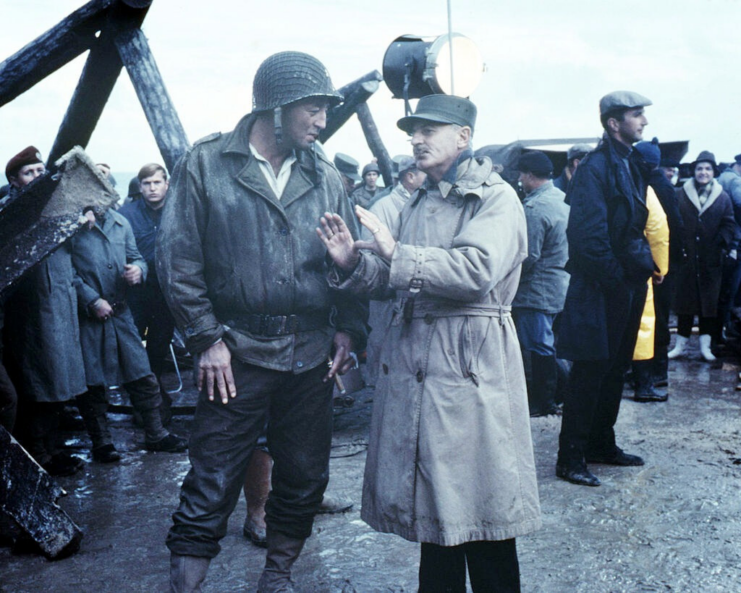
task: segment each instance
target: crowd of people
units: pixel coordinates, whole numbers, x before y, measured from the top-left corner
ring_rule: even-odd
[[[394,183],[379,187],[380,166],[337,153],[331,161],[316,140],[326,124],[328,110],[342,101],[322,63],[307,54],[285,51],[265,59],[254,78],[252,109],[230,133],[215,133],[195,143],[177,164],[171,180],[161,164],[145,164],[128,193],[138,194],[119,210],[89,211],[83,229],[34,269],[6,300],[6,345],[0,375],[0,420],[50,474],[70,475],[83,463],[59,448],[57,425],[66,405],[76,403],[91,440],[93,462],[114,463],[121,458],[107,426],[107,389],[123,386],[143,426],[147,450],[183,452],[187,441],[167,431],[171,403],[160,379],[176,326],[193,357],[199,396],[188,447],[191,463],[168,537],[171,591],[199,591],[243,489],[249,505],[244,535],[268,550],[258,592],[291,591],[291,567],[300,554],[318,512],[342,508],[324,493],[328,485],[334,379],[365,360],[365,382],[376,389],[363,491],[362,518],[374,529],[421,543],[419,591],[465,591],[467,573],[474,591],[520,591],[516,537],[537,530],[541,523],[529,417],[562,414],[556,476],[578,485],[600,486],[592,465],[640,466],[645,460],[618,447],[615,430],[626,374],[631,368],[636,402],[665,402],[669,360],[684,356],[697,316],[701,356],[712,363],[729,332],[741,277],[737,255],[741,220],[741,154],[721,173],[713,153],[702,151],[679,180],[679,163],[662,158],[658,140],[642,140],[651,101],[636,92],[616,91],[600,99],[601,142],[571,147],[559,177],[545,152],[522,151],[517,188],[504,181],[496,164],[472,151],[478,108],[468,99],[442,95],[426,96],[397,126],[411,138],[412,154],[393,159]],[[9,160],[6,170],[12,199],[45,170],[40,153],[30,146]],[[677,336],[671,351],[670,312],[677,314]]]

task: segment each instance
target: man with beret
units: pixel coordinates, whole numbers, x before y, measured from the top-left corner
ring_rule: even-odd
[[[592,146],[581,142],[570,147],[567,152],[567,163],[558,178],[553,181],[553,185],[558,189],[565,193],[567,192],[569,184],[578,166],[579,162],[583,159],[586,154],[592,150]]]
[[[333,378],[353,365],[353,350],[365,348],[367,309],[361,299],[344,297],[328,287],[326,251],[316,238],[315,222],[328,210],[352,217],[340,174],[315,141],[325,127],[328,109],[342,101],[321,61],[307,54],[288,50],[268,57],[259,67],[253,83],[253,108],[230,133],[210,135],[193,146],[175,169],[157,243],[157,267],[164,294],[191,352],[199,355],[197,370],[200,394],[191,435],[191,468],[183,483],[180,500],[166,543],[171,552],[171,591],[199,591],[211,560],[219,553],[230,515],[237,504],[255,444],[267,425],[267,440],[273,460],[272,487],[266,506],[267,557],[257,590],[264,593],[291,590],[291,569],[309,536],[328,481],[331,443]]]
[[[646,183],[640,172],[640,163],[631,146],[642,139],[643,130],[648,123],[643,107],[653,104],[650,100],[634,92],[616,91],[600,99],[600,118],[605,132],[600,144],[581,161],[569,189],[570,212],[567,230],[570,280],[560,326],[558,356],[573,361],[570,379],[571,385],[565,398],[556,472],[558,477],[579,485],[599,486],[601,481],[587,468],[587,463],[627,466],[643,465],[643,458],[624,452],[616,443],[614,427],[619,411],[624,374],[631,362],[647,290],[647,282],[655,268],[648,242],[644,233],[648,212],[645,200]]]
[[[8,368],[18,391],[18,413],[16,431],[19,440],[40,465],[53,475],[72,475],[83,466],[82,460],[58,449],[59,415],[64,405],[86,390],[77,313],[77,302],[69,241],[65,242],[23,278],[5,305],[6,334],[13,341],[7,349]],[[22,192],[30,183],[47,172],[40,153],[34,146],[29,146],[10,159],[6,167],[6,175],[10,184],[10,199],[23,199]]]
[[[513,316],[522,349],[529,353],[531,374],[528,390],[530,416],[542,416],[559,413],[555,401],[558,382],[558,363],[556,357],[554,330],[554,319],[563,309],[569,277],[565,267],[568,257],[568,246],[566,231],[569,209],[564,200],[564,192],[554,186],[550,180],[553,170],[552,162],[541,150],[523,153],[518,162],[519,181],[525,194],[523,205],[527,223],[528,245],[528,257],[523,263],[519,286],[513,302]]]
[[[356,206],[359,222],[370,231],[371,240],[355,242],[340,215],[326,214],[318,231],[337,267],[329,277],[333,285],[348,293],[395,298],[394,315],[383,344],[365,473],[362,517],[372,528],[421,543],[419,591],[466,591],[466,565],[474,592],[519,591],[520,583],[515,538],[540,527],[540,515],[523,368],[517,336],[510,312],[527,248],[526,220],[515,191],[498,175],[488,157],[475,158],[470,146],[477,108],[468,99],[435,94],[421,98],[414,114],[399,120],[398,126],[410,135],[417,168],[428,174],[425,183],[408,199],[401,216],[389,228],[372,212]]]
[[[344,184],[346,193],[348,197],[351,195],[357,184],[361,181],[361,177],[358,172],[359,170],[359,162],[350,156],[343,153],[336,153],[333,161],[337,169],[340,173]]]
[[[372,162],[364,166],[362,173],[362,183],[353,192],[351,196],[351,200],[354,205],[359,205],[367,209],[375,197],[381,190],[377,187],[377,183],[380,173],[380,168],[376,162]]]

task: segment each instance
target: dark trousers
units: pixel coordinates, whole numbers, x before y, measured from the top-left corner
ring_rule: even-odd
[[[677,315],[677,334],[686,337],[690,337],[694,319],[694,315]],[[699,317],[699,333],[702,335],[715,335],[717,324],[717,317]]]
[[[229,517],[236,505],[244,482],[248,462],[269,415],[268,444],[273,460],[272,489],[266,508],[268,529],[295,539],[304,539],[311,534],[314,519],[328,482],[332,427],[332,383],[322,381],[327,369],[323,364],[300,375],[260,368],[231,359],[238,396],[223,405],[218,395],[211,402],[202,391],[197,405],[189,446],[189,454],[192,467],[182,485],[179,509],[173,514],[173,525],[167,537],[167,545],[174,554],[213,558],[220,552],[219,541],[224,537]]]
[[[174,321],[157,282],[156,278],[150,278],[145,285],[129,292],[129,303],[133,317],[141,338],[146,340],[146,349],[151,369],[157,378],[161,377],[169,350],[174,331]]]
[[[595,454],[610,454],[616,447],[614,428],[619,412],[625,373],[630,366],[645,302],[645,290],[636,290],[629,309],[628,319],[625,321],[624,330],[613,356],[608,360],[584,361],[574,361],[570,372],[570,386],[565,397],[559,443],[558,464],[583,463],[588,452]]]
[[[0,423],[8,432],[12,433],[15,424],[18,400],[17,393],[13,384],[1,360],[0,361]]]
[[[520,591],[520,574],[515,539],[500,541],[475,541],[456,546],[446,547],[428,543],[421,543],[421,556],[419,572],[419,593],[466,593],[466,565],[473,593],[515,593]]]
[[[654,357],[657,359],[666,358],[671,339],[669,324],[674,283],[674,275],[670,272],[661,284],[653,284],[655,317],[654,352]]]
[[[729,257],[725,257],[723,267],[721,287],[718,303],[717,316],[717,325],[713,330],[711,334],[715,340],[721,338],[723,329],[730,321],[731,310],[734,304],[741,280],[741,261]]]

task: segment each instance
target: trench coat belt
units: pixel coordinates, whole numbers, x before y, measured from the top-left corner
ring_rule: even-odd
[[[511,315],[512,306],[504,305],[450,304],[416,302],[412,314],[412,318],[427,318],[468,316],[491,317],[502,319]]]
[[[269,337],[285,336],[302,332],[331,327],[329,310],[310,313],[287,315],[273,315],[249,314],[225,321],[223,325],[239,330],[246,331],[254,335]]]

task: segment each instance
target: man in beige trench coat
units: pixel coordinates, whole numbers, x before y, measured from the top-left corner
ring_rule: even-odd
[[[408,200],[392,233],[368,209],[355,208],[361,224],[373,234],[371,241],[355,241],[339,215],[326,213],[317,232],[335,263],[329,282],[339,289],[376,298],[396,297],[394,316],[382,348],[364,485],[362,517],[372,528],[421,542],[420,592],[466,591],[466,564],[473,591],[519,591],[519,571],[514,537],[536,530],[541,522],[522,360],[510,306],[517,289],[521,263],[527,256],[525,216],[515,192],[493,169],[489,158],[474,158],[469,146],[477,112],[473,102],[458,97],[435,95],[420,99],[415,114],[401,119],[397,125],[410,135],[417,167],[427,173],[427,182]]]

